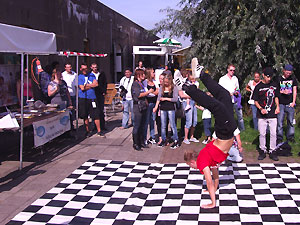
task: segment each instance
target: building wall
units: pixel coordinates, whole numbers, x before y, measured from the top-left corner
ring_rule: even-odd
[[[132,45],[151,45],[158,37],[152,35],[148,35],[147,31],[141,27],[120,14],[107,7],[96,0],[4,0],[0,0],[0,22],[7,24],[26,27],[39,30],[56,33],[57,42],[57,50],[64,50],[93,53],[107,53],[109,57],[103,58],[80,58],[80,62],[84,61],[88,63],[97,62],[101,69],[106,73],[107,79],[111,82],[118,81],[122,75],[122,71],[127,67],[132,67]],[[63,64],[70,61],[75,68],[75,59],[56,56],[48,56],[46,57],[41,57],[43,64],[56,60]],[[119,61],[121,65],[116,64]]]

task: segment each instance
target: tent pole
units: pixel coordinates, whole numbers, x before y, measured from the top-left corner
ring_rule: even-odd
[[[28,102],[29,98],[29,68],[28,70],[29,66],[29,56],[30,55],[26,54],[26,59],[27,63],[26,61],[27,66],[26,64],[27,72],[27,81],[26,79],[27,87],[26,99]]]
[[[23,88],[24,82],[24,63],[24,53],[21,53],[21,102],[20,100],[21,106],[21,122],[20,139],[20,162],[19,169],[20,171],[23,167],[23,124],[24,111],[23,98],[22,98],[24,94],[24,86]]]
[[[134,72],[135,66],[135,54],[133,52],[133,63],[132,72]]]
[[[78,119],[79,115],[78,108],[78,83],[79,67],[79,57],[77,54],[76,59],[76,71],[77,75],[76,80],[77,85],[76,92],[76,130],[78,134]]]

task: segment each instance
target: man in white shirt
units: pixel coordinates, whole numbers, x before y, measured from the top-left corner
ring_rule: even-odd
[[[241,131],[245,130],[243,117],[242,108],[238,106],[237,102],[234,101],[234,96],[236,96],[239,94],[240,88],[239,90],[239,85],[238,78],[234,75],[235,71],[235,67],[233,64],[229,64],[227,68],[227,74],[223,76],[219,79],[219,84],[227,90],[230,94],[232,98],[232,102],[234,105],[234,109],[236,113],[238,121],[238,127],[240,131]]]
[[[72,67],[70,63],[66,63],[65,66],[65,70],[62,74],[62,78],[67,84],[68,90],[70,94],[71,99],[74,109],[76,109],[76,101],[77,83],[77,75],[73,70],[72,72]],[[73,122],[75,119],[75,113],[73,109],[71,117],[72,122],[71,123],[72,129],[73,127]]]
[[[134,80],[134,77],[132,76],[132,72],[130,68],[126,68],[128,69],[125,69],[125,76],[121,78],[120,83],[120,94],[123,100],[123,109],[122,128],[124,128],[125,129],[129,127],[128,123],[129,119],[129,110],[131,113],[131,118],[132,126],[134,122],[133,111],[133,102],[132,98],[131,91],[132,84]]]

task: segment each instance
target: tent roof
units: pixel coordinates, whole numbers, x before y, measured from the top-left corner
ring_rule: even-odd
[[[0,23],[0,52],[15,53],[39,54],[57,54],[56,41],[56,37],[54,33],[45,32],[36,30],[19,27]]]

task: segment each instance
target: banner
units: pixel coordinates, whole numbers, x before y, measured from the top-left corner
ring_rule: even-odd
[[[33,123],[34,135],[34,143],[35,147],[41,146],[42,145],[70,130],[70,116],[69,111],[65,111],[67,112],[60,113],[59,115],[43,120],[36,122]]]

